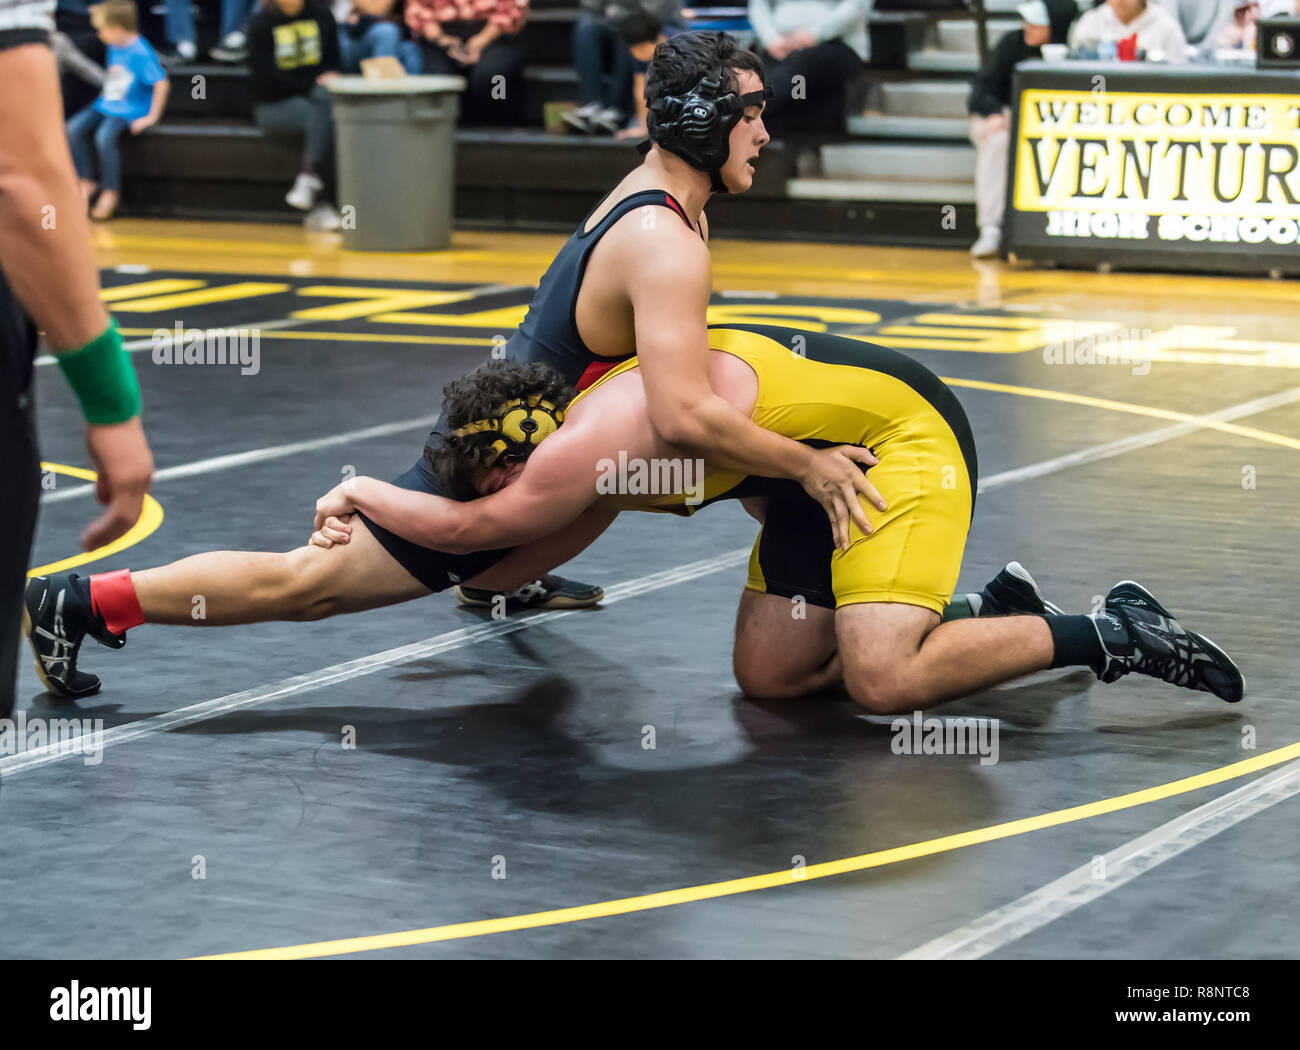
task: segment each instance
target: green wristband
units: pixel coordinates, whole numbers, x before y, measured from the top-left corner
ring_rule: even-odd
[[[122,345],[122,338],[115,321],[111,319],[103,333],[81,348],[57,356],[56,360],[80,401],[86,421],[94,425],[109,425],[124,422],[140,414],[141,406],[139,387],[132,364]]]

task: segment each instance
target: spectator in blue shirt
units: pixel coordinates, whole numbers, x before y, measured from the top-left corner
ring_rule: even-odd
[[[120,200],[120,158],[118,139],[126,128],[137,135],[160,120],[170,86],[156,53],[137,31],[137,12],[133,0],[107,0],[91,9],[91,20],[107,49],[107,70],[103,88],[97,101],[68,120],[66,127],[71,152],[88,204],[95,191],[94,162],[98,157],[100,194],[91,215],[96,221],[110,219]]]

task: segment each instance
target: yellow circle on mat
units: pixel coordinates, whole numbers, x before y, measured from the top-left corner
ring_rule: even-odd
[[[130,530],[115,541],[90,551],[30,569],[27,576],[35,576],[62,571],[110,556],[137,544],[154,532],[161,525],[164,516],[162,508],[156,499],[146,494],[140,516]],[[97,480],[97,473],[87,469],[46,462],[42,462],[41,467],[43,471],[93,482]]]

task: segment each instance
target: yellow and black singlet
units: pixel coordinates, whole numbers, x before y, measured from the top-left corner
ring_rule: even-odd
[[[770,325],[723,325],[709,328],[709,347],[742,358],[756,372],[758,391],[751,419],[766,429],[817,447],[848,444],[871,448],[880,460],[867,474],[888,505],[885,512],[864,506],[874,532],[866,536],[853,526],[849,551],[835,550],[824,511],[795,484],[768,489],[733,471],[718,471],[705,478],[703,502],[771,492],[766,520],[751,557],[748,588],[785,597],[803,596],[811,604],[835,607],[864,602],[900,602],[942,611],[956,583],[973,508],[978,474],[976,451],[968,420],[956,397],[935,374],[903,354],[853,338]],[[682,494],[660,496],[643,509],[690,514]],[[638,365],[634,357],[614,367],[578,398]]]

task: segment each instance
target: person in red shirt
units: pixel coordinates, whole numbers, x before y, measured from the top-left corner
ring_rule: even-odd
[[[465,76],[469,84],[462,100],[462,123],[512,125],[520,122],[523,91],[522,73],[524,50],[518,35],[526,20],[529,0],[407,0],[405,14],[412,37],[423,47],[425,74]]]

